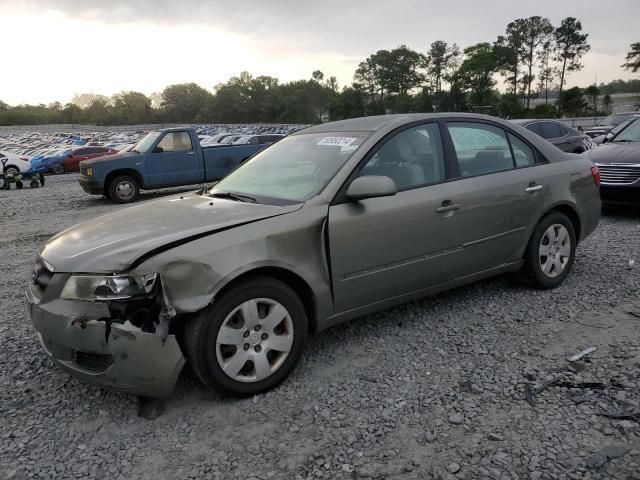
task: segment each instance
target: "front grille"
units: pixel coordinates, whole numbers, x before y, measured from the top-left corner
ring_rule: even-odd
[[[640,165],[598,165],[601,176],[601,183],[605,184],[624,185],[630,185],[640,180]]]
[[[86,173],[87,167],[81,163],[80,166],[80,173],[83,175],[87,174]]]
[[[38,258],[35,264],[33,269],[31,281],[32,285],[32,290],[39,298],[43,295],[53,275],[53,271],[48,268],[44,261],[40,258]]]
[[[79,351],[76,351],[75,356],[75,363],[80,367],[88,371],[95,373],[101,373],[108,369],[113,363],[113,356],[106,354],[96,354]]]

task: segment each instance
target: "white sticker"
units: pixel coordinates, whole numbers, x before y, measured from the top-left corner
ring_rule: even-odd
[[[351,145],[351,144],[358,139],[354,137],[324,137],[316,144],[319,145],[332,146],[336,146],[343,147]]]

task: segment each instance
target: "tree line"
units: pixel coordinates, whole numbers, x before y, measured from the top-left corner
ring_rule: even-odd
[[[390,50],[379,50],[360,62],[355,71],[352,84],[340,88],[335,77],[327,77],[319,70],[313,72],[310,79],[283,83],[271,76],[254,76],[246,71],[209,91],[194,83],[170,85],[162,92],[147,96],[139,92],[122,92],[110,97],[92,94],[77,95],[67,104],[10,106],[0,101],[0,125],[63,123],[81,123],[107,125],[167,122],[190,123],[313,123],[374,114],[443,111],[481,112],[509,118],[528,116],[541,117],[596,115],[606,113],[611,107],[611,93],[640,92],[640,80],[618,80],[597,86],[566,88],[568,76],[582,68],[581,58],[590,50],[588,34],[583,32],[581,22],[573,17],[566,17],[556,28],[547,17],[533,16],[512,21],[493,42],[483,42],[463,48],[442,40],[434,41],[423,53],[403,45]],[[622,67],[636,73],[640,68],[640,42],[632,44]],[[500,76],[506,88],[501,92],[496,87]],[[544,103],[532,106],[533,99],[543,99]]]

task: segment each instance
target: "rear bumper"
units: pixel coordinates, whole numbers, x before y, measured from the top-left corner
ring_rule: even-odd
[[[612,186],[601,184],[600,191],[603,204],[610,205],[633,205],[640,206],[640,182],[635,182],[637,183],[625,186]]]
[[[81,176],[78,181],[81,187],[86,193],[94,195],[102,195],[104,192],[104,188],[101,182],[86,176]]]
[[[84,382],[131,394],[160,398],[170,396],[185,362],[184,357],[174,334],[163,338],[154,333],[146,333],[128,323],[110,323],[110,313],[107,304],[98,302],[69,301],[51,297],[49,290],[57,288],[53,284],[48,287],[42,299],[38,299],[29,287],[25,292],[29,314],[45,353],[63,370]],[[57,278],[58,283],[66,281],[66,275],[64,279]]]

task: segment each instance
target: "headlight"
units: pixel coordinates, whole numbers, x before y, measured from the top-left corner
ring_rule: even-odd
[[[152,292],[155,287],[158,276],[157,272],[150,274],[137,276],[117,275],[106,276],[88,275],[72,275],[67,281],[61,293],[60,298],[71,300],[100,301],[129,299],[135,297],[147,295]]]

